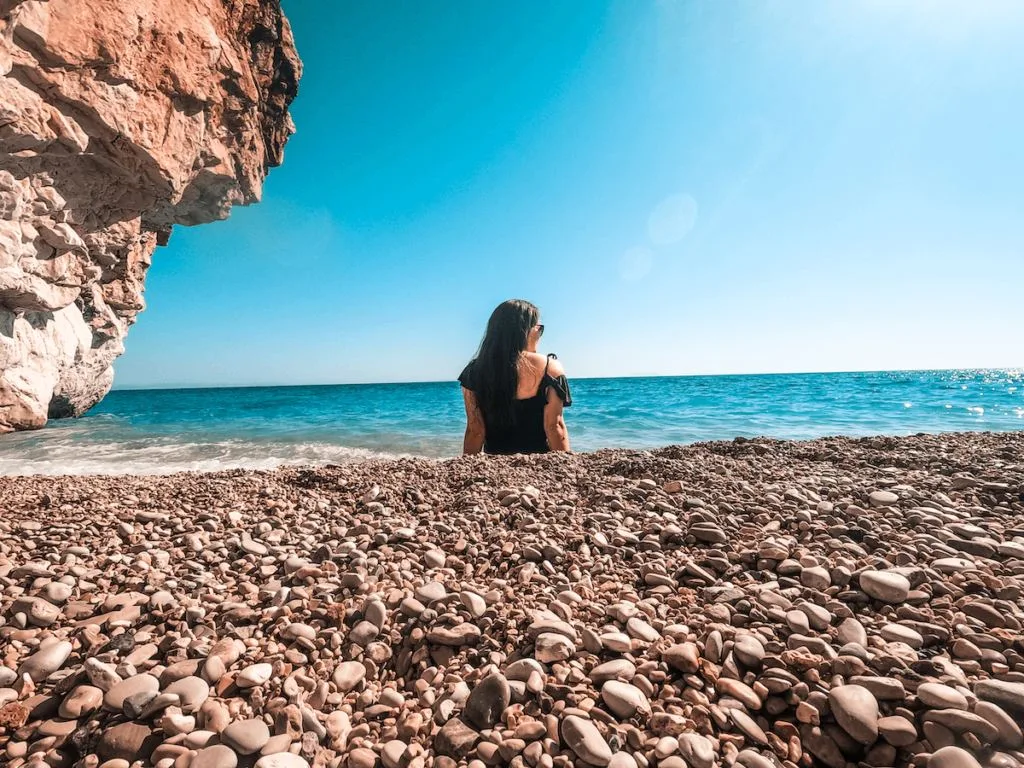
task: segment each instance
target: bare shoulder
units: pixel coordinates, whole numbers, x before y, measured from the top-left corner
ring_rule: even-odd
[[[555,377],[565,375],[565,369],[562,363],[559,359],[552,357],[549,361],[545,360],[545,363],[548,367],[548,374]]]
[[[524,355],[523,360],[526,366],[531,370],[537,371],[538,373],[543,370],[546,363],[546,356],[542,354],[534,352],[525,352]]]

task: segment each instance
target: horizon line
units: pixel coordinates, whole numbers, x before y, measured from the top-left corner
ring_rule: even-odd
[[[576,376],[569,379],[594,381],[617,379],[664,378],[710,378],[756,376],[797,376],[839,374],[885,373],[924,373],[966,371],[1024,371],[1024,366],[974,366],[955,368],[858,369],[854,370],[776,371],[772,372],[659,374],[636,374],[617,376]],[[388,386],[457,383],[457,379],[445,380],[372,381],[358,382],[262,384],[187,384],[114,386],[110,391],[165,391],[227,389],[248,389],[304,387]]]

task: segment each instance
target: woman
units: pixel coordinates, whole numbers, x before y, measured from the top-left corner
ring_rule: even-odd
[[[572,404],[564,369],[553,353],[545,357],[536,350],[544,330],[537,307],[527,301],[511,300],[499,305],[491,315],[484,338],[476,356],[465,368],[460,376],[467,418],[464,446],[464,454],[484,452],[490,454],[534,453],[571,450],[563,416],[563,408]]]

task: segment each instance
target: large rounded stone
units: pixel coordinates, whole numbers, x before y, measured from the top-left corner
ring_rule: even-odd
[[[344,693],[354,689],[365,677],[366,673],[366,669],[363,663],[358,661],[346,661],[338,664],[332,676],[332,679],[338,690]]]
[[[861,572],[859,581],[862,590],[871,597],[877,600],[888,603],[900,603],[906,601],[909,595],[910,587],[909,580],[901,574],[891,571],[869,571]]]
[[[99,709],[103,702],[103,692],[97,687],[86,685],[78,685],[63,700],[59,709],[60,717],[75,719]]]
[[[846,685],[830,689],[828,697],[832,713],[840,727],[861,744],[872,745],[878,738],[878,729],[879,709],[877,701],[868,689],[858,685]]]
[[[236,753],[227,746],[219,744],[200,749],[192,759],[189,768],[236,768],[238,761]]]
[[[267,663],[257,663],[243,669],[236,677],[235,684],[241,689],[257,687],[262,685],[268,682],[273,672],[273,668],[271,664]]]
[[[152,729],[144,725],[129,722],[116,725],[103,731],[96,748],[97,754],[103,759],[145,760],[159,744],[162,739],[159,735],[154,735]]]
[[[932,708],[944,709],[948,708],[965,710],[969,708],[966,697],[960,692],[949,686],[938,683],[923,683],[918,688],[916,693],[919,700],[925,705]]]
[[[197,712],[209,696],[210,686],[205,680],[197,676],[189,676],[173,682],[165,689],[164,693],[178,696],[180,700],[180,705],[184,713],[191,714]]]
[[[947,746],[938,750],[928,757],[927,768],[981,768],[979,763],[970,752],[955,746]]]
[[[45,680],[56,671],[60,669],[70,656],[73,649],[72,645],[69,641],[43,642],[37,652],[26,658],[18,670],[18,676],[28,674],[33,681],[40,682]]]
[[[156,677],[146,674],[138,674],[116,684],[105,693],[103,705],[107,709],[117,712],[122,712],[125,700],[136,695],[152,693],[154,697],[159,691],[159,681]]]
[[[974,686],[974,693],[981,699],[995,704],[1007,712],[1016,714],[1024,720],[1024,683],[998,680],[981,680]]]
[[[630,684],[615,680],[609,680],[601,689],[601,697],[607,707],[621,719],[628,719],[640,712],[650,712],[650,704],[646,695],[638,688]]]
[[[502,714],[509,705],[511,697],[511,692],[509,684],[505,677],[499,674],[492,674],[475,686],[466,702],[464,714],[469,723],[479,730],[491,728],[500,720]]]
[[[223,743],[243,755],[249,755],[258,752],[270,740],[270,734],[267,724],[262,720],[253,718],[233,722],[221,732],[221,739]]]
[[[563,740],[578,757],[589,764],[603,768],[608,765],[612,757],[612,751],[593,722],[575,715],[571,715],[562,720],[561,731]]]

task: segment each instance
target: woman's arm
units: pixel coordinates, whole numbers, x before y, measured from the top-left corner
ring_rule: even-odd
[[[485,424],[473,391],[463,387],[462,389],[467,419],[467,424],[464,439],[463,454],[476,454],[482,451],[485,440]]]
[[[547,390],[547,399],[544,410],[544,426],[550,451],[563,451],[567,452],[571,450],[567,428],[563,416],[564,403],[554,387],[549,386]],[[549,364],[549,372],[554,378],[565,374],[560,362],[556,359],[552,359]]]

